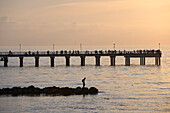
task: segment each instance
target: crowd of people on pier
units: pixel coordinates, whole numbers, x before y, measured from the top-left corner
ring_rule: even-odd
[[[38,52],[40,51],[32,52],[31,51],[25,52],[14,52],[10,51],[9,50],[8,55],[14,55],[18,54],[22,55],[20,54],[25,55],[52,55],[50,54],[57,55],[63,55],[68,54],[72,55],[87,54],[159,54],[162,52],[159,50],[142,50],[126,51],[127,50],[122,51],[118,50],[120,51],[114,50],[103,50],[87,51],[71,50],[67,51],[69,50],[62,50],[58,51],[49,51],[43,52],[45,51],[41,52],[43,51]],[[2,51],[1,53],[3,53]]]

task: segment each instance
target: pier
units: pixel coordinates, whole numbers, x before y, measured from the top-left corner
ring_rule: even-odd
[[[145,60],[147,57],[151,57],[155,58],[155,65],[161,65],[161,58],[162,52],[159,50],[139,50],[129,51],[123,50],[125,51],[107,50],[102,50],[88,51],[70,50],[69,51],[65,50],[60,50],[62,51],[37,51],[31,52],[33,51],[23,52],[10,52],[12,51],[6,52],[0,52],[0,61],[3,61],[4,63],[4,67],[8,67],[8,58],[11,57],[18,57],[19,59],[20,68],[21,67],[23,67],[24,57],[34,57],[35,59],[35,67],[39,67],[39,61],[40,57],[50,57],[51,67],[53,67],[55,66],[54,62],[56,57],[65,57],[66,61],[66,66],[70,66],[70,58],[73,57],[79,57],[81,60],[81,66],[85,66],[85,61],[86,57],[95,57],[96,66],[100,66],[100,61],[102,56],[106,56],[110,57],[110,64],[111,66],[115,66],[116,64],[116,57],[123,56],[124,56],[125,60],[125,66],[130,66],[130,59],[133,58],[139,58],[140,60],[140,65],[145,65]]]

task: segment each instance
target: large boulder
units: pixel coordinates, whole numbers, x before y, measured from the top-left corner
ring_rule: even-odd
[[[97,94],[98,93],[98,89],[94,87],[91,87],[89,90],[89,94]]]
[[[89,92],[87,87],[81,88],[82,87],[77,87],[75,90],[75,94],[79,95],[84,94],[88,94],[88,92]]]
[[[56,94],[60,93],[60,88],[58,87],[52,86],[54,87],[47,87],[43,88],[43,93],[48,94]]]
[[[72,88],[64,87],[60,89],[60,95],[68,96],[69,95],[74,95],[74,90],[76,89]]]
[[[61,95],[65,96],[72,95],[80,95],[84,94],[82,95],[92,94],[96,94],[98,93],[98,89],[94,87],[92,87],[89,89],[86,87],[83,88],[79,87],[75,88],[63,87],[62,88],[53,86],[54,87],[46,87],[42,89],[37,87],[34,87],[32,84],[31,86],[22,88],[20,87],[6,88],[0,89],[0,95],[10,95],[14,96],[23,95],[30,95],[28,96],[37,95],[43,94],[48,95]]]
[[[23,94],[22,93],[22,88],[20,87],[13,87],[11,90],[12,95],[15,96]]]

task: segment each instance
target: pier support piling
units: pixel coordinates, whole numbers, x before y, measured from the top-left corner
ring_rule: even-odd
[[[8,57],[4,57],[4,67],[8,67]]]
[[[55,56],[50,56],[51,62],[51,67],[54,67],[54,62]]]
[[[100,56],[95,56],[96,60],[96,66],[100,66]]]
[[[162,58],[158,57],[159,65],[161,65],[161,59]]]
[[[23,67],[23,57],[21,56],[19,57],[20,61],[20,67]]]
[[[145,65],[145,57],[140,57],[140,65]]]
[[[81,60],[81,66],[85,66],[85,56],[80,56]]]
[[[66,66],[70,66],[70,56],[65,56],[66,60]]]
[[[130,66],[130,57],[127,57],[126,55],[125,60],[125,66]]]
[[[161,61],[160,57],[155,57],[155,65],[161,65]]]
[[[110,56],[111,66],[115,66],[115,56]]]
[[[109,50],[99,50],[91,51],[85,50],[87,51],[72,50],[50,51],[45,51],[47,52],[41,51],[33,52],[29,51],[21,52],[16,52],[12,51],[6,52],[0,52],[0,60],[3,63],[4,67],[8,67],[8,58],[13,57],[19,58],[18,65],[22,68],[24,64],[23,63],[25,57],[30,57],[35,58],[35,67],[39,67],[39,61],[40,57],[50,57],[49,65],[52,67],[56,66],[55,65],[55,58],[58,57],[65,57],[66,59],[66,66],[70,66],[70,59],[72,56],[76,57],[81,58],[81,66],[85,66],[86,64],[86,57],[91,57],[91,56],[95,57],[94,62],[95,64],[93,65],[99,66],[101,65],[100,62],[102,56],[105,56],[110,57],[110,62],[109,60],[111,66],[115,66],[116,64],[116,57],[120,56],[124,56],[125,60],[125,66],[130,66],[130,59],[133,58],[140,58],[140,62],[139,60],[140,65],[145,65],[145,58],[155,58],[154,64],[159,66],[160,64],[161,66],[161,59],[162,53],[159,48],[158,50],[141,50],[125,51],[127,50],[122,51],[118,50],[120,51],[113,50],[115,51]]]
[[[39,67],[39,56],[35,56],[35,67]]]

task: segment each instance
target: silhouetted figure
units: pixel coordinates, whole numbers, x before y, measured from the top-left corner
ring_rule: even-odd
[[[83,80],[82,78],[83,88],[85,87],[85,82],[86,76]]]
[[[49,51],[47,51],[48,56],[49,55]]]

